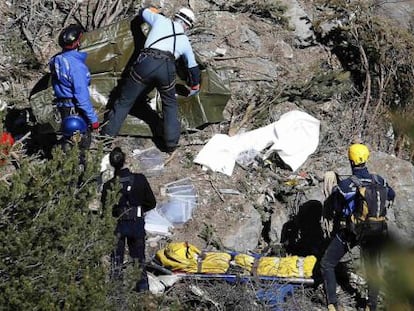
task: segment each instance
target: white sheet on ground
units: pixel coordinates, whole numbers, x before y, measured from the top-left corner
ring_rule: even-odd
[[[146,232],[150,233],[163,235],[167,236],[171,235],[170,228],[173,228],[173,224],[171,222],[158,212],[157,208],[155,208],[146,213],[145,218],[145,228]]]
[[[284,162],[289,165],[294,172],[306,161],[307,157],[315,151],[319,142],[319,131],[320,121],[306,113],[298,110],[294,110],[287,113],[283,114],[279,120],[267,126],[254,130],[236,135],[232,137],[224,134],[216,134],[210,140],[202,149],[194,160],[194,162],[202,165],[214,171],[218,171],[230,176],[232,174],[237,156],[242,152],[248,150],[253,149],[259,152],[269,146],[271,151],[276,151]]]

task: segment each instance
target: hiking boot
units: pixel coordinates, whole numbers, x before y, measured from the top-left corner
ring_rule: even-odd
[[[329,304],[327,310],[330,311],[336,311],[336,308],[334,304]]]
[[[340,305],[329,304],[328,307],[328,311],[344,311],[344,308]]]
[[[166,146],[165,148],[165,152],[171,155],[177,148],[179,146]]]

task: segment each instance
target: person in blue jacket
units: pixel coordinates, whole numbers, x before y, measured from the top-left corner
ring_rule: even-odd
[[[334,187],[330,196],[330,209],[332,210],[333,218],[336,222],[334,229],[335,233],[321,260],[321,271],[324,283],[328,306],[328,311],[343,310],[343,308],[338,302],[336,291],[336,280],[335,269],[342,257],[356,245],[360,245],[362,254],[365,264],[369,264],[368,283],[368,303],[365,310],[377,310],[377,301],[379,289],[376,281],[376,277],[378,273],[378,260],[387,237],[387,227],[385,215],[368,221],[358,235],[353,227],[350,219],[351,215],[350,208],[355,202],[357,183],[365,184],[375,182],[385,187],[384,192],[384,198],[389,202],[394,200],[395,196],[395,191],[391,188],[382,176],[370,174],[366,166],[369,156],[369,150],[365,144],[355,143],[350,146],[348,150],[348,156],[351,166],[353,176],[340,181]],[[346,225],[341,225],[344,221],[346,221]]]
[[[178,106],[176,98],[176,73],[175,60],[180,58],[185,61],[188,73],[189,96],[197,94],[200,88],[200,70],[195,58],[189,39],[185,33],[192,28],[195,21],[194,13],[189,8],[181,8],[175,15],[173,20],[166,17],[153,8],[146,8],[141,10],[139,14],[142,19],[151,26],[147,39],[121,89],[121,93],[109,114],[109,121],[102,131],[103,135],[115,136],[119,133],[121,126],[137,99],[149,93],[154,87],[158,90],[162,102],[163,124],[162,135],[164,142],[163,151],[171,153],[177,148],[181,132],[181,126],[178,116]]]
[[[83,118],[88,125],[88,140],[90,145],[90,135],[91,129],[98,130],[99,126],[99,122],[97,114],[91,102],[88,86],[90,85],[90,72],[85,62],[87,57],[87,53],[78,51],[80,46],[80,42],[83,32],[81,26],[75,24],[71,24],[62,31],[59,36],[59,41],[62,51],[51,58],[49,64],[52,80],[52,85],[55,97],[54,101],[61,115],[62,120],[66,117],[72,115],[78,115]]]

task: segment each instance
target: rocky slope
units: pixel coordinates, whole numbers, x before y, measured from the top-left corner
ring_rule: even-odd
[[[198,190],[198,204],[191,219],[183,227],[174,229],[172,240],[187,240],[202,248],[206,244],[200,237],[200,232],[205,228],[205,224],[212,226],[217,238],[221,240],[226,248],[242,251],[251,250],[280,242],[281,225],[287,220],[298,192],[304,192],[308,200],[314,199],[323,202],[321,182],[325,170],[334,170],[344,174],[350,173],[346,158],[346,148],[352,138],[344,128],[351,126],[350,107],[341,107],[341,103],[334,98],[322,101],[311,101],[283,102],[278,105],[265,106],[267,111],[259,122],[253,114],[246,117],[246,107],[250,105],[259,106],[261,101],[266,103],[277,97],[288,83],[305,83],[313,78],[318,70],[325,67],[341,69],[340,63],[327,48],[307,39],[312,38],[309,27],[305,32],[303,24],[293,24],[310,17],[304,10],[310,8],[309,3],[289,2],[287,24],[275,24],[273,20],[260,15],[260,8],[246,4],[242,9],[234,10],[231,2],[198,1],[191,3],[195,11],[199,12],[197,26],[191,38],[195,49],[203,56],[203,61],[215,68],[228,83],[233,95],[226,109],[226,121],[206,128],[199,132],[183,135],[180,149],[166,166],[161,176],[152,179],[156,189],[166,183],[189,176]],[[267,166],[257,162],[246,168],[237,166],[231,177],[215,172],[205,172],[191,161],[214,134],[220,133],[233,134],[237,129],[242,132],[266,125],[278,120],[282,114],[293,109],[297,109],[307,112],[321,121],[320,141],[317,151],[295,172],[278,167],[277,162]],[[405,204],[410,198],[409,190],[413,185],[411,164],[382,153],[376,154],[376,145],[371,145],[374,159],[379,157],[385,162],[378,166],[373,159],[371,166],[373,170],[385,176],[395,188],[399,195],[394,207],[397,230],[406,242],[413,233],[406,222],[413,216]],[[386,149],[381,151],[391,150],[393,142],[383,131],[382,135]],[[236,195],[221,194],[219,189],[233,189],[241,193]],[[297,185],[284,188],[286,182],[296,180]],[[369,137],[365,137],[367,145],[373,144]],[[406,166],[406,174],[401,174],[401,168]],[[275,197],[282,197],[287,201],[281,202]],[[217,55],[217,49],[226,54]],[[270,98],[263,96],[267,92]]]
[[[210,248],[218,247],[245,252],[250,250],[275,255],[280,249],[282,229],[292,216],[301,212],[302,220],[314,219],[313,225],[318,226],[321,204],[324,200],[322,179],[325,171],[334,170],[341,174],[350,174],[350,169],[346,157],[346,148],[353,138],[352,127],[354,108],[345,106],[335,94],[321,96],[321,89],[316,89],[315,93],[306,100],[282,96],[285,90],[295,84],[299,88],[309,84],[321,72],[341,71],[342,66],[330,49],[318,43],[310,25],[316,9],[312,1],[284,1],[288,9],[284,12],[266,2],[196,0],[182,1],[155,2],[167,14],[171,14],[177,6],[190,5],[197,14],[197,24],[191,36],[194,48],[201,56],[204,63],[215,68],[231,90],[232,96],[224,112],[225,120],[219,124],[213,124],[193,133],[183,133],[178,151],[165,163],[162,171],[148,176],[159,203],[167,200],[161,191],[166,184],[188,177],[197,190],[197,206],[193,211],[191,219],[181,226],[175,226],[170,237],[159,240],[151,237],[149,245],[150,255],[169,241],[187,241],[201,248]],[[232,135],[264,126],[278,120],[284,113],[296,109],[307,112],[321,122],[318,148],[297,171],[288,170],[275,155],[267,161],[256,160],[247,167],[236,166],[231,176],[204,170],[192,161],[213,135],[219,133]],[[397,199],[390,215],[392,231],[404,242],[410,243],[414,234],[411,224],[414,219],[414,213],[410,207],[413,197],[414,177],[412,164],[393,155],[394,138],[387,132],[390,124],[383,124],[374,130],[375,135],[362,138],[373,149],[369,169],[386,177],[397,193]],[[124,137],[115,142],[126,150],[129,156],[128,163],[134,171],[143,171],[143,166],[133,154],[133,150],[152,147],[153,143],[148,138]],[[402,24],[410,26],[410,16],[398,12],[400,6],[380,8],[392,16],[397,15]],[[319,227],[302,245],[316,243],[321,233]],[[35,78],[21,86],[22,94],[30,90],[30,84],[36,82]],[[223,189],[233,189],[231,194],[226,193]],[[311,252],[305,247],[301,253]]]

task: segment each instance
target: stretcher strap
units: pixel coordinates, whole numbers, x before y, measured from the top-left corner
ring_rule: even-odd
[[[299,277],[304,277],[304,258],[299,257],[297,261],[297,263],[298,273]]]
[[[197,273],[202,273],[202,268],[203,260],[204,260],[206,256],[204,251],[202,251],[197,258]]]
[[[257,276],[257,268],[258,270],[259,260],[256,258],[255,257],[252,265],[252,267],[251,272],[253,276]]]

